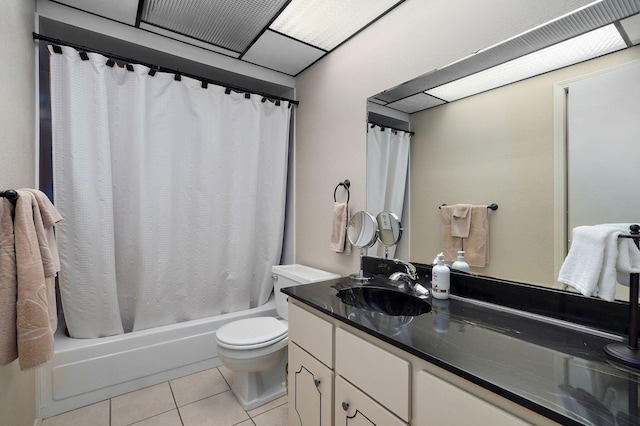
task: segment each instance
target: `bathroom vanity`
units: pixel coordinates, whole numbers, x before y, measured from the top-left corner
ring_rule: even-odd
[[[355,285],[347,278],[283,289],[289,297],[289,424],[347,424],[369,424],[386,425],[471,424],[514,425],[523,424],[612,424],[638,424],[638,372],[611,362],[601,349],[605,344],[624,339],[609,332],[474,299],[455,295],[456,287],[450,300],[429,300],[431,311],[415,315],[405,311],[403,315],[381,313],[384,308],[374,303],[345,303],[338,295],[338,291]],[[393,283],[377,278],[372,285],[392,287]],[[549,294],[550,305],[557,295]]]

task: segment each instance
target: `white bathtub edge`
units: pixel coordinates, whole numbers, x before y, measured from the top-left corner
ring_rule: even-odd
[[[42,418],[50,417],[126,393],[208,369],[220,366],[215,343],[215,331],[223,324],[237,319],[258,316],[276,316],[273,298],[263,306],[246,311],[227,314],[216,317],[191,321],[128,334],[100,339],[72,339],[61,333],[56,334],[56,348],[53,359],[38,371],[40,398],[40,413]]]

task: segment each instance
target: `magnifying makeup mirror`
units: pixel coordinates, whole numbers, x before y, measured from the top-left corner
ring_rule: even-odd
[[[378,231],[378,225],[376,219],[369,213],[365,211],[355,212],[348,223],[347,236],[352,245],[360,249],[360,272],[349,275],[351,279],[362,283],[367,281],[371,278],[364,276],[363,267],[363,258],[366,249],[372,246],[376,242]]]
[[[380,243],[384,246],[385,254],[385,259],[388,259],[389,247],[396,245],[401,239],[403,229],[397,215],[389,211],[385,211],[378,214],[376,218],[378,231],[377,238]]]

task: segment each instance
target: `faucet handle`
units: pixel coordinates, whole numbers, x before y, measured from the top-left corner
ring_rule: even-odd
[[[404,266],[406,270],[406,273],[412,278],[410,279],[416,280],[418,279],[417,274],[417,272],[415,266],[409,262],[406,262],[399,259],[394,259],[395,264],[400,264]]]

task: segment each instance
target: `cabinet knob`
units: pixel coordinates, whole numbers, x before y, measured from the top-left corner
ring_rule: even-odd
[[[322,382],[318,379],[314,379],[314,383],[317,388],[320,384]]]
[[[347,411],[349,408],[349,403],[345,402],[342,402],[342,407],[344,411]]]

